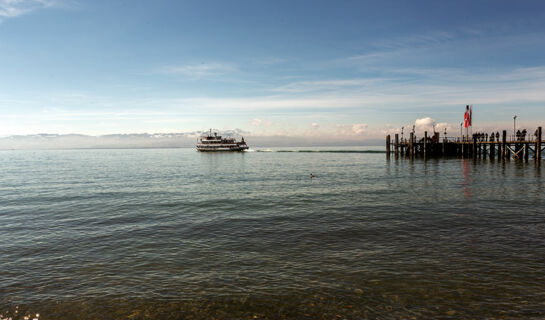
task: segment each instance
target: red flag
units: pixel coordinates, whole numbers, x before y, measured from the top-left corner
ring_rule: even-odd
[[[471,104],[469,111],[469,126],[472,126],[472,106]]]
[[[469,105],[466,105],[466,111],[464,115],[464,125],[466,129],[470,124],[470,114]]]

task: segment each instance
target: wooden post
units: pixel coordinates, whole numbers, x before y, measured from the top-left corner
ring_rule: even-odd
[[[396,158],[398,157],[399,153],[399,134],[396,133],[395,136],[395,144],[394,149],[395,147],[394,151]]]
[[[473,152],[472,156],[474,159],[477,158],[477,139],[476,135],[473,135],[473,145],[472,148],[473,146],[472,154]]]
[[[506,158],[506,153],[507,155],[506,148],[506,130],[503,130],[502,135],[502,143],[501,152],[502,152],[501,156],[502,160],[505,160]]]
[[[537,132],[537,137],[535,149],[535,154],[536,162],[537,166],[540,166],[541,158],[541,149],[542,131],[542,127],[538,127]]]
[[[390,156],[390,135],[387,135],[386,138],[386,152],[388,159]]]
[[[427,131],[424,132],[423,150],[423,155],[425,159],[427,155],[427,140],[428,134],[427,136]]]
[[[492,161],[495,157],[495,144],[496,143],[492,142],[489,147],[490,151],[489,149],[489,157]]]
[[[411,132],[410,134],[409,147],[409,156],[412,157],[414,156],[414,133]]]
[[[528,156],[529,150],[529,144],[528,142],[524,142],[524,161],[527,162],[529,158],[529,154]]]
[[[482,152],[482,158],[485,159],[486,159],[487,155],[487,145],[486,141],[485,141],[481,143],[483,149]]]
[[[440,135],[439,132],[436,132],[434,136],[433,142],[432,153],[432,154],[436,155],[440,153],[440,150],[438,150],[439,144]]]

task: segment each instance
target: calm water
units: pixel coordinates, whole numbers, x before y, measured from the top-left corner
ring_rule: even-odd
[[[531,163],[452,159],[430,160],[386,160],[384,153],[354,152],[290,152],[198,153],[191,149],[137,150],[0,151],[0,318],[18,318],[39,313],[39,319],[237,319],[260,318],[278,319],[443,318],[545,318],[545,175]]]

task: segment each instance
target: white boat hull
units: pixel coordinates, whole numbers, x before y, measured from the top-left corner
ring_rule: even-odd
[[[198,145],[197,147],[197,151],[206,152],[217,152],[224,151],[222,152],[229,151],[243,151],[248,149],[248,146],[241,146],[237,145],[231,146],[211,146],[207,145],[203,146]]]

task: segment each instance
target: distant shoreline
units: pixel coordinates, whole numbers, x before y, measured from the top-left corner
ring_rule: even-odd
[[[179,147],[77,147],[55,148],[0,148],[0,151],[52,151],[75,150],[144,150],[148,149],[152,150],[163,149],[195,149],[195,147],[185,146]],[[337,146],[325,145],[320,146],[259,146],[251,148],[250,147],[250,151],[264,151],[255,149],[268,149],[272,148],[276,149],[283,148],[328,148],[333,150],[337,149],[348,148],[371,148],[384,149],[384,146],[378,145],[341,145]],[[303,152],[312,152],[312,150],[303,150]],[[288,152],[291,150],[279,150],[282,151]]]

